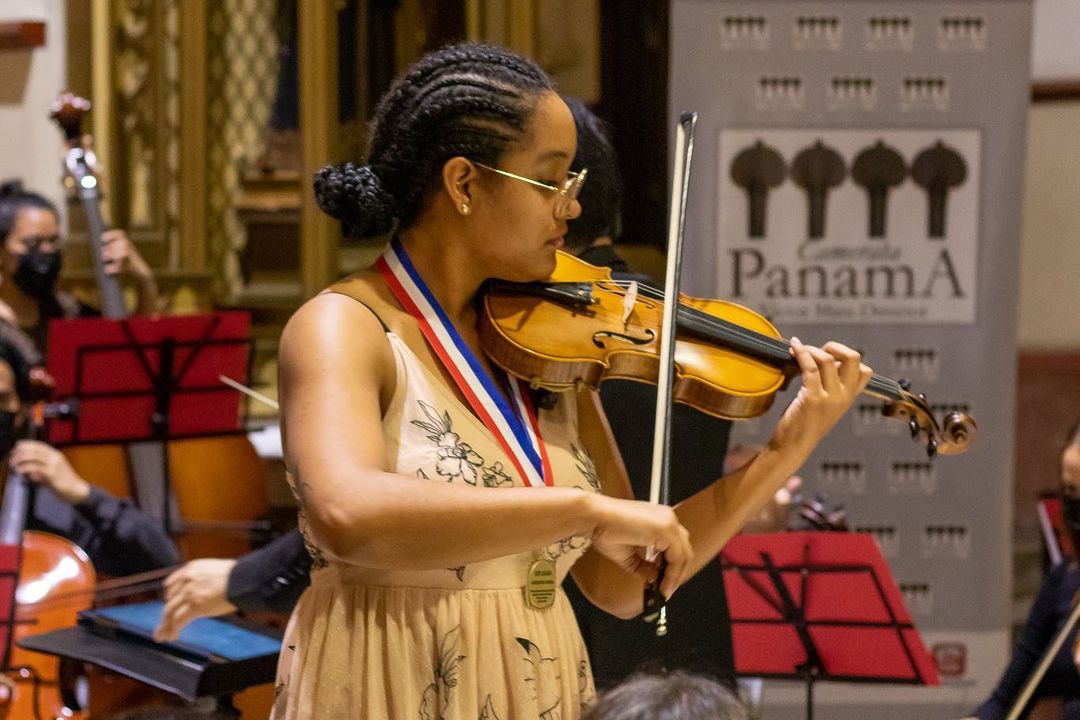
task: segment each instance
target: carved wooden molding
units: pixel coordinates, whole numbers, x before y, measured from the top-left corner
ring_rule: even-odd
[[[299,73],[302,80],[299,90],[302,157],[302,176],[309,178],[329,160],[337,157],[336,139],[339,131],[337,120],[337,9],[334,4],[322,0],[305,6],[298,19]],[[300,275],[303,297],[310,297],[334,280],[337,272],[337,255],[340,233],[336,222],[319,209],[311,192],[304,192],[302,198]]]
[[[16,21],[0,23],[0,50],[7,49],[24,49],[44,46],[46,37],[46,25],[44,21]]]
[[[180,104],[185,110],[180,117],[180,212],[183,219],[180,229],[179,263],[181,268],[190,271],[201,271],[207,269],[207,162],[206,153],[207,131],[207,35],[205,29],[207,17],[206,0],[186,0],[180,7],[179,53],[181,58],[179,84]]]

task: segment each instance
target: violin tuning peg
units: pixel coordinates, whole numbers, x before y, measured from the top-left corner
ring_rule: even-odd
[[[909,427],[911,434],[913,440],[918,439],[920,432],[919,424],[916,418],[912,418],[909,422]]]
[[[927,399],[925,394],[920,392],[917,396],[921,401],[926,402]]]
[[[937,439],[932,439],[928,441],[926,450],[928,458],[934,458],[937,453],[939,445]]]
[[[901,389],[905,391],[905,392],[909,392],[912,388],[912,384],[910,380],[906,379],[899,379],[897,382]]]

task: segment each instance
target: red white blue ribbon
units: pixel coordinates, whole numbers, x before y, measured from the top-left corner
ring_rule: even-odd
[[[376,267],[401,305],[414,317],[430,346],[450,374],[476,414],[502,447],[527,485],[534,487],[552,484],[553,479],[547,452],[540,436],[536,413],[522,382],[507,376],[506,386],[513,404],[509,403],[470,347],[463,340],[418,272],[398,239],[394,238],[376,263]]]

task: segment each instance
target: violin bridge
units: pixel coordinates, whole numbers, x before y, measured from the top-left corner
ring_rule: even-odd
[[[627,287],[623,300],[623,311],[622,322],[625,331],[627,329],[629,320],[635,306],[638,294],[638,285],[637,281],[631,281]]]

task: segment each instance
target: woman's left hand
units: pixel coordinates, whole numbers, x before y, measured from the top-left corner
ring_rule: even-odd
[[[111,275],[127,275],[144,282],[152,278],[152,271],[123,230],[113,229],[102,233],[102,255],[105,271]]]
[[[799,366],[803,383],[796,397],[783,414],[776,428],[771,444],[775,449],[783,448],[809,454],[849,408],[866,386],[873,374],[872,370],[862,363],[859,352],[839,343],[830,342],[819,348],[804,344],[794,336],[790,342],[792,353]]]

